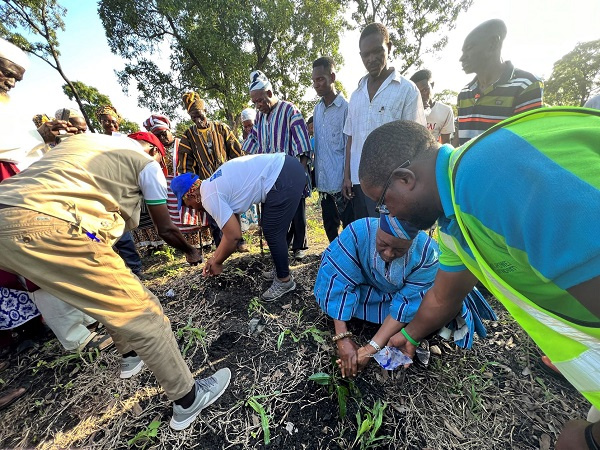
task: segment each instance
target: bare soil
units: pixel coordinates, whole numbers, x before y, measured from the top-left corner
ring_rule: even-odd
[[[222,276],[204,280],[198,268],[187,266],[180,254],[171,260],[163,255],[147,259],[148,287],[159,296],[193,372],[202,378],[225,366],[234,373],[229,390],[187,430],[175,433],[169,427],[171,405],[147,368],[131,380],[118,379],[119,357],[115,350],[94,354],[66,355],[55,339],[22,356],[11,356],[9,369],[0,374],[2,390],[26,384],[29,389],[27,396],[0,413],[0,448],[96,448],[100,449],[155,448],[249,449],[254,448],[295,449],[403,448],[414,449],[551,449],[559,431],[567,419],[584,417],[588,404],[567,382],[542,370],[539,351],[494,298],[490,300],[500,319],[488,324],[489,337],[477,340],[472,350],[464,351],[435,337],[430,343],[441,349],[441,355],[433,355],[427,368],[419,364],[388,374],[373,363],[352,383],[339,379],[332,362],[336,355],[330,340],[332,323],[317,307],[312,292],[320,255],[327,243],[320,226],[320,212],[313,199],[309,207],[310,251],[306,259],[291,268],[298,284],[296,291],[271,304],[257,300],[270,283],[261,278],[262,271],[270,268],[268,254],[260,256],[257,236],[250,236],[252,253],[233,257]],[[385,406],[382,423],[375,436],[383,439],[373,442],[357,438],[357,413],[363,420],[378,400]],[[373,325],[351,322],[351,328],[361,343],[368,341],[376,329]],[[335,385],[350,390],[345,417],[341,417]],[[332,375],[335,383],[332,389],[309,380],[310,375],[320,372]],[[265,445],[265,429],[270,436],[270,445]],[[160,425],[152,432],[154,420]]]

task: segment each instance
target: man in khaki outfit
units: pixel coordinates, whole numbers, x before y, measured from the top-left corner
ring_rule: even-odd
[[[195,381],[179,350],[169,322],[157,298],[142,285],[111,247],[124,231],[137,227],[140,214],[140,201],[144,200],[160,236],[168,244],[185,252],[187,261],[193,265],[201,260],[201,251],[189,245],[170,219],[166,202],[167,194],[165,178],[157,161],[161,156],[147,143],[126,138],[87,134],[70,137],[23,172],[4,181],[0,186],[0,254],[11,256],[0,260],[0,268],[23,275],[47,291],[105,324],[123,358],[121,377],[126,378],[137,374],[145,363],[153,372],[169,398],[174,401],[171,427],[178,430],[188,427],[204,407],[213,403],[226,389],[232,376],[228,368],[222,369],[207,378]]]

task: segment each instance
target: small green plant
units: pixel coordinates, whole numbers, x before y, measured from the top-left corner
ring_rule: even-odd
[[[263,432],[263,436],[264,444],[267,445],[270,443],[270,418],[267,414],[265,409],[259,401],[260,399],[264,399],[273,396],[279,395],[281,393],[279,391],[275,391],[272,395],[257,395],[249,397],[246,403],[248,405],[260,416],[260,421]],[[257,433],[251,433],[253,437],[257,437]]]
[[[85,364],[94,362],[94,361],[100,354],[98,349],[94,349],[93,351],[85,352],[77,352],[61,356],[49,362],[42,360],[38,360],[36,367],[33,368],[33,373],[35,374],[44,367],[47,367],[51,369],[58,369],[59,373],[60,373],[71,363],[75,361],[80,361]]]
[[[263,406],[259,403],[258,399],[264,396],[253,396],[248,399],[247,404],[260,416],[261,426],[263,432],[264,444],[267,445],[270,443],[270,436],[269,417],[266,412]],[[252,433],[253,437],[256,437],[256,433]]]
[[[128,441],[127,443],[129,447],[133,446],[140,447],[144,449],[154,441],[158,434],[158,432],[161,422],[155,420],[150,423],[145,429],[137,433],[135,437]]]
[[[264,308],[258,297],[253,297],[250,301],[248,307],[248,313],[249,317],[253,316],[256,313],[258,313],[265,309]]]
[[[190,348],[198,342],[200,345],[204,346],[207,333],[203,328],[197,328],[192,326],[192,318],[189,318],[188,323],[183,327],[178,329],[176,333],[177,338],[185,340],[185,345],[182,351],[183,356],[185,357]]]
[[[303,338],[311,337],[316,342],[322,344],[326,342],[323,336],[326,333],[313,326],[303,331],[299,335],[295,335],[290,329],[283,330],[279,335],[277,341],[277,350],[279,351],[284,341],[285,337],[289,335],[295,343],[299,342]]]
[[[172,247],[165,245],[162,249],[154,252],[153,255],[155,256],[164,258],[167,261],[171,262],[175,260],[175,249]]]
[[[352,447],[356,447],[357,443],[360,444],[360,449],[363,450],[376,447],[375,443],[383,444],[383,441],[388,441],[392,438],[386,435],[384,436],[376,436],[382,424],[384,411],[387,405],[377,400],[373,407],[371,408],[366,407],[366,412],[364,416],[361,415],[360,409],[356,412],[357,426],[357,434]]]
[[[352,380],[343,380],[339,377],[322,372],[318,372],[310,376],[308,379],[320,385],[328,386],[330,396],[335,392],[337,398],[340,417],[345,418],[347,414],[347,401],[350,396],[361,397],[361,392]]]

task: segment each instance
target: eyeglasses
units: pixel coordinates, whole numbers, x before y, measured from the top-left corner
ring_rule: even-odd
[[[380,214],[389,214],[389,211],[386,206],[384,202],[386,193],[391,183],[394,174],[396,170],[406,167],[410,165],[410,160],[407,160],[402,164],[395,168],[390,174],[385,184],[384,183],[384,188],[380,197],[375,207],[376,212]]]

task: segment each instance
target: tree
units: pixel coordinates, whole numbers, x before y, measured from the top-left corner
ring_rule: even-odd
[[[71,89],[74,98],[82,110],[89,129],[95,131],[89,116],[84,113],[82,103],[77,91],[64,72],[59,59],[60,53],[58,49],[59,45],[57,37],[57,30],[65,30],[63,18],[66,13],[66,9],[60,6],[56,0],[3,0],[0,4],[0,36],[15,44],[23,50],[36,56],[56,70]],[[24,31],[30,36],[26,37],[20,31]]]
[[[458,117],[457,100],[458,92],[449,89],[445,89],[440,92],[434,94],[433,99],[436,101],[440,101],[445,104],[449,105],[452,108],[455,118]]]
[[[112,105],[110,98],[106,95],[99,92],[97,88],[85,84],[79,81],[74,81],[70,84],[62,85],[63,91],[68,98],[73,100],[74,96],[74,91],[72,90],[73,86],[79,94],[80,98],[80,104],[81,112],[85,115],[92,124],[95,130],[102,131],[102,126],[96,116],[96,110],[101,106]],[[123,119],[119,127],[119,132],[126,134],[139,131],[139,125],[126,119]]]
[[[554,64],[552,73],[545,85],[544,98],[546,103],[557,106],[562,105],[583,106],[592,95],[600,91],[600,39],[577,44],[574,49],[565,55]]]
[[[310,63],[319,56],[326,54],[341,62],[339,51],[339,35],[345,23],[341,3],[337,0],[135,0],[125,2],[119,0],[99,0],[99,12],[111,50],[127,61],[126,68],[117,75],[125,90],[135,82],[140,93],[138,104],[173,117],[175,111],[181,104],[181,95],[187,90],[193,89],[206,99],[212,99],[217,108],[221,110],[224,118],[235,130],[239,124],[239,114],[247,105],[249,100],[248,83],[251,70],[260,69],[270,78],[277,93],[301,107],[303,94],[310,81]],[[154,55],[168,47],[170,66],[168,70],[160,70]]]
[[[358,9],[351,16],[361,28],[372,22],[382,22],[388,29],[393,47],[393,56],[402,56],[403,62],[401,67],[395,67],[404,75],[410,67],[420,65],[425,54],[437,52],[443,49],[447,43],[447,36],[441,34],[454,29],[457,18],[461,11],[465,11],[472,5],[472,0],[354,0]]]

